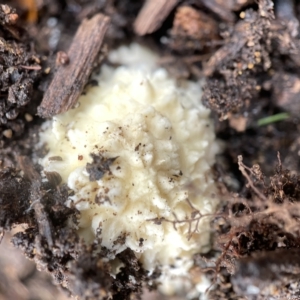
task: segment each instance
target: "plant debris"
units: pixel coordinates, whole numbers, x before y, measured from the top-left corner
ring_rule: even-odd
[[[300,269],[295,262],[298,254],[297,250],[300,246],[300,233],[299,229],[300,207],[299,203],[300,189],[300,175],[292,175],[288,170],[283,168],[279,154],[278,155],[278,163],[275,174],[269,178],[265,177],[258,164],[250,168],[243,164],[242,157],[239,157],[239,168],[246,180],[248,190],[241,195],[234,195],[229,198],[226,205],[223,209],[224,213],[216,217],[216,222],[219,234],[218,239],[219,246],[223,249],[221,255],[215,264],[217,274],[223,267],[231,274],[235,274],[232,281],[234,290],[242,295],[263,295],[272,296],[272,285],[284,293],[285,286],[291,279],[295,280],[300,277]]]
[[[143,6],[136,19],[134,25],[135,32],[139,35],[143,35],[147,34],[152,33],[160,27],[162,23],[165,19],[170,13],[175,6],[179,0],[147,0]]]
[[[294,36],[294,33],[286,30],[286,26],[279,22],[281,21],[274,18],[272,1],[268,0],[259,1],[259,8],[257,12],[252,9],[246,10],[240,13],[241,20],[237,22],[231,34],[227,43],[214,53],[205,66],[204,71],[208,78],[207,84],[204,93],[203,100],[212,110],[217,112],[221,120],[229,118],[236,114],[243,115],[252,114],[253,108],[257,106],[257,100],[263,92],[269,92],[274,87],[274,96],[279,106],[288,109],[289,112],[294,106],[293,93],[291,86],[286,85],[279,79],[282,75],[282,69],[287,69],[286,64],[281,65],[278,59],[281,55],[285,55],[288,61],[295,61],[295,53],[300,51],[299,42]],[[282,82],[278,86],[278,81]],[[284,105],[285,102],[289,103]]]
[[[242,19],[236,25],[229,39],[230,41],[214,53],[205,66],[204,71],[208,79],[204,93],[203,100],[209,107],[220,115],[221,120],[225,120],[229,117],[229,113],[235,114],[250,110],[251,100],[257,98],[261,89],[261,85],[267,75],[267,71],[271,68],[270,52],[271,52],[270,46],[271,42],[270,29],[271,22],[274,18],[273,9],[273,3],[268,0],[263,0],[260,3],[258,12],[250,9],[243,12]]]
[[[67,55],[69,64],[63,63],[61,65],[56,72],[51,84],[45,94],[42,102],[38,109],[38,115],[44,118],[50,117],[68,110],[73,107],[77,102],[77,100],[84,88],[93,69],[97,63],[98,55],[102,45],[103,39],[109,23],[109,18],[101,14],[97,14],[90,20],[84,20],[78,30],[71,45]],[[62,54],[59,55],[61,58]]]
[[[175,1],[142,1],[134,0],[114,1],[72,0],[34,1],[7,0],[0,8],[0,211],[0,239],[17,224],[23,227],[12,238],[13,244],[24,252],[26,256],[35,261],[39,269],[50,272],[66,292],[85,299],[140,299],[143,287],[153,288],[151,278],[139,264],[132,252],[128,249],[117,255],[99,247],[100,234],[90,246],[79,240],[76,227],[79,212],[73,207],[67,208],[64,203],[73,192],[61,184],[58,173],[40,173],[40,167],[33,165],[29,158],[37,161],[37,154],[31,153],[37,141],[40,120],[35,114],[43,96],[40,113],[45,118],[73,106],[88,80],[90,73],[101,58],[98,53],[103,43],[109,50],[119,44],[137,40],[160,52],[162,65],[178,78],[206,79],[202,101],[213,111],[217,135],[224,145],[224,152],[216,167],[224,204],[213,220],[215,247],[204,259],[195,255],[195,267],[214,272],[208,274],[216,286],[208,292],[208,299],[254,299],[299,299],[299,216],[300,177],[299,100],[299,31],[300,7],[297,1],[289,0]],[[81,24],[91,23],[94,18],[104,20],[101,36],[93,26],[93,41],[86,42],[87,35],[78,39],[75,34]],[[107,172],[112,161],[94,158],[89,168],[92,181]],[[188,219],[150,220],[157,222],[171,222],[175,227],[181,222],[189,222],[191,235],[197,228],[197,223],[204,216],[197,210]],[[110,276],[112,259],[118,259],[124,266],[114,279]],[[85,49],[84,56],[89,59],[83,77],[77,74],[84,64],[80,62],[79,45]],[[10,278],[4,268],[0,272],[1,281]],[[44,156],[46,149],[41,149],[39,155]],[[107,20],[103,15],[110,17],[110,27]],[[280,150],[283,163],[277,154]],[[159,276],[157,269],[152,276]],[[61,86],[66,93],[61,95]],[[29,283],[22,279],[23,286]],[[219,260],[215,251],[219,251]]]
[[[174,19],[172,28],[170,32],[170,37],[169,46],[174,50],[181,52],[189,51],[202,50],[206,45],[208,41],[213,40],[219,40],[218,33],[218,25],[216,21],[210,16],[201,11],[197,10],[190,6],[181,6],[177,8]]]

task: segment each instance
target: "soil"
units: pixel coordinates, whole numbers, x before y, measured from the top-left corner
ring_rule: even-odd
[[[70,229],[69,222],[76,225],[79,212],[74,208],[68,208],[63,204],[72,191],[60,183],[61,177],[56,173],[46,174],[47,182],[41,179],[39,166],[32,163],[32,159],[44,153],[32,153],[33,146],[38,142],[37,133],[44,117],[71,108],[86,84],[95,84],[88,79],[91,73],[105,57],[106,53],[117,45],[137,41],[147,45],[160,53],[162,65],[178,78],[205,79],[202,101],[212,112],[217,135],[223,146],[223,153],[219,155],[214,171],[220,190],[222,205],[211,222],[214,229],[214,248],[204,257],[200,254],[195,256],[195,273],[207,272],[214,284],[207,294],[209,299],[300,299],[300,266],[299,262],[300,234],[299,226],[300,214],[300,140],[299,135],[300,49],[299,28],[300,6],[297,0],[234,0],[228,1],[206,0],[160,1],[158,8],[156,1],[120,0],[39,0],[9,0],[0,5],[0,235],[5,237],[0,247],[5,249],[9,236],[13,245],[18,248],[41,269],[51,274],[64,293],[61,299],[72,294],[84,299],[139,299],[152,296],[144,290],[156,290],[153,279],[160,274],[158,270],[149,276],[129,248],[117,256],[124,266],[113,281],[110,275],[110,264],[103,258],[109,256],[109,251],[94,244],[87,246],[79,239],[75,230]],[[32,281],[40,282],[39,290],[59,292],[50,283],[49,277],[35,271],[34,264],[29,266],[30,271],[16,268],[13,261],[0,271],[0,299],[47,299],[32,288]],[[83,65],[72,66],[71,59],[77,55],[74,49],[92,44],[94,39],[84,40],[85,34],[76,30],[84,30],[85,18],[99,21],[105,39],[100,38],[92,53],[100,53],[90,57],[82,79],[76,71]],[[110,161],[105,161],[100,157],[95,157],[88,167],[91,180],[95,180],[109,169]],[[74,92],[64,94],[52,84],[56,78],[61,78],[67,74]],[[46,96],[54,92],[58,100],[57,110]],[[13,294],[12,284],[27,292],[21,295]],[[110,18],[110,27],[101,25],[105,15]],[[8,254],[1,250],[0,265]],[[39,114],[46,107],[50,113]],[[148,16],[147,22],[142,22],[144,16]],[[30,262],[22,261],[22,267]],[[15,258],[20,258],[16,251]]]

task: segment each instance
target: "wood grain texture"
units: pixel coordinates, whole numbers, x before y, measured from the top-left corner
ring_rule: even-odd
[[[147,0],[138,15],[135,21],[134,25],[134,29],[137,34],[141,36],[151,33],[158,29],[178,2],[178,0]]]
[[[83,89],[87,82],[92,71],[102,45],[105,34],[109,25],[109,18],[102,14],[98,14],[88,20],[86,19],[82,22],[78,29],[67,54],[69,60],[68,64],[59,66],[50,85],[45,94],[41,104],[38,108],[38,115],[44,118],[48,118],[60,113],[67,111],[75,105]]]

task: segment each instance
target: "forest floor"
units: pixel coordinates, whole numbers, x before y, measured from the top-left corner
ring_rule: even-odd
[[[40,267],[45,266],[54,274],[57,282],[63,285],[67,262],[71,271],[70,284],[79,295],[91,287],[83,277],[103,282],[103,297],[107,296],[106,286],[110,286],[116,300],[141,294],[146,276],[129,267],[137,263],[129,252],[119,258],[128,264],[129,273],[141,278],[133,287],[119,279],[114,283],[108,282],[98,274],[94,279],[86,268],[95,262],[84,256],[72,265],[76,253],[92,253],[92,249],[74,248],[78,238],[66,226],[67,218],[77,215],[75,211],[62,206],[68,191],[51,191],[47,202],[24,216],[30,205],[29,197],[39,197],[43,188],[37,170],[28,159],[38,138],[37,132],[44,119],[66,110],[76,103],[78,97],[89,81],[90,74],[105,58],[106,53],[119,45],[136,41],[154,49],[161,57],[160,63],[177,78],[205,81],[202,102],[211,109],[217,137],[222,142],[223,152],[218,156],[214,171],[220,190],[222,205],[212,222],[214,230],[214,248],[204,259],[195,255],[195,266],[201,269],[210,267],[209,275],[215,282],[215,287],[208,294],[209,299],[300,299],[300,259],[297,250],[300,246],[300,138],[299,134],[300,122],[300,38],[299,26],[300,6],[299,1],[287,0],[230,0],[151,0],[145,1],[131,0],[10,0],[0,5],[0,226],[5,233],[0,250],[0,299],[66,299],[66,295],[53,286],[49,276],[36,271],[35,265],[25,259],[7,244],[9,239]],[[46,238],[48,245],[54,242],[71,252],[58,257],[42,243],[38,245],[32,236],[45,234],[49,228],[54,232]],[[67,74],[63,67],[78,56],[77,49],[87,45],[89,51],[83,54],[90,60],[85,64],[77,62]],[[64,83],[70,90],[66,99],[59,88],[63,78],[68,78]],[[42,229],[37,225],[40,218],[46,218],[50,225]],[[8,231],[20,223],[24,231],[16,231],[13,237]],[[154,292],[143,298],[158,299]],[[75,266],[83,268],[80,274],[75,271]],[[26,170],[26,176],[21,176],[19,170]],[[249,291],[249,286],[257,287],[257,291]],[[39,249],[39,256],[34,253],[34,248]],[[55,204],[56,211],[50,207]],[[76,90],[71,88],[76,83]]]

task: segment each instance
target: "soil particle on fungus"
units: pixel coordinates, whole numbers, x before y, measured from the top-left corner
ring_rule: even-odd
[[[89,175],[89,180],[91,181],[95,181],[101,179],[104,175],[105,173],[109,173],[110,171],[110,166],[117,158],[118,157],[110,158],[106,158],[101,155],[90,154],[93,160],[92,163],[87,163],[86,168],[87,172]]]

